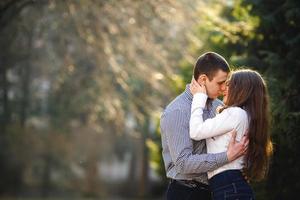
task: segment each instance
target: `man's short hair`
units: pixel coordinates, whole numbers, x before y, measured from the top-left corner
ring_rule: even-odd
[[[212,80],[216,73],[220,70],[224,71],[225,72],[230,72],[230,68],[229,65],[225,59],[220,55],[214,52],[209,52],[202,54],[197,60],[197,61],[194,67],[194,77],[197,81],[198,77],[202,74],[204,74],[210,79],[208,80]]]

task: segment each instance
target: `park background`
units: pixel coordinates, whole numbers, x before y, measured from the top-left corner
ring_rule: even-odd
[[[300,1],[296,0],[158,0],[0,0],[0,189],[0,199],[163,199],[167,183],[162,162],[159,123],[160,114],[165,106],[177,95],[184,90],[186,84],[190,82],[193,66],[198,56],[206,51],[214,51],[224,56],[233,68],[244,66],[254,69],[262,73],[268,85],[271,99],[272,129],[272,138],[274,145],[274,152],[268,178],[264,182],[251,183],[259,200],[288,200],[298,196],[300,189],[300,113],[299,94],[300,62]]]

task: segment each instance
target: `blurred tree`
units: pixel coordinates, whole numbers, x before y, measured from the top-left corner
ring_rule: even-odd
[[[14,41],[16,40],[27,49],[31,47],[31,27],[23,26],[16,20],[23,9],[31,5],[33,1],[26,0],[20,1],[8,0],[0,1],[0,32],[1,36],[0,41],[0,47],[2,50],[0,56],[0,115],[0,170],[3,175],[0,184],[0,193],[7,192],[17,192],[21,189],[23,180],[22,179],[24,168],[24,160],[28,155],[18,151],[20,147],[24,147],[26,141],[23,141],[23,137],[19,137],[16,130],[20,131],[24,127],[24,123],[27,117],[27,113],[29,98],[29,87],[30,71],[31,67],[29,63],[30,52],[20,51],[22,52],[15,52],[14,45]],[[20,87],[22,89],[17,98],[12,99],[12,96],[17,96],[15,92],[11,89],[16,86],[15,83],[16,77],[11,73],[13,72],[20,75]],[[13,119],[16,116],[13,114],[19,114],[21,121],[21,128],[17,123],[14,131],[11,127]],[[19,159],[9,159],[17,153],[24,156]],[[25,37],[21,39],[18,36],[18,31],[22,31]],[[17,63],[22,63],[24,67],[22,68],[17,66]],[[14,79],[12,82],[9,78]],[[26,131],[23,135],[27,135]],[[13,26],[9,27],[10,23]]]
[[[193,14],[194,2],[190,0],[180,1],[164,1],[160,0],[150,1],[94,1],[69,1],[46,0],[42,1],[8,1],[1,1],[0,29],[2,37],[0,41],[1,49],[6,50],[1,52],[1,135],[15,133],[15,136],[2,141],[0,162],[9,168],[15,167],[15,163],[10,163],[10,158],[15,157],[20,164],[16,171],[22,168],[22,174],[14,173],[20,186],[42,188],[41,192],[46,196],[52,191],[75,190],[89,196],[104,195],[109,189],[104,187],[105,178],[98,174],[98,165],[114,156],[123,157],[127,152],[132,156],[131,175],[136,178],[133,190],[125,192],[131,195],[136,195],[135,188],[139,187],[139,196],[145,196],[150,186],[148,161],[149,157],[146,143],[151,134],[151,116],[163,103],[164,98],[171,96],[167,81],[174,71],[173,67],[182,55],[189,28],[195,22]],[[6,181],[11,178],[5,175],[7,171],[1,170],[2,177],[1,182],[3,192],[7,192],[9,188],[14,188],[15,183]],[[16,151],[12,151],[17,143],[17,139],[33,148],[25,148],[21,145]],[[21,151],[28,160],[26,161],[19,158]],[[131,146],[129,141],[136,141],[139,146]],[[124,142],[122,151],[117,145]],[[142,165],[141,171],[133,170]],[[83,187],[78,183],[83,180]],[[20,189],[12,193],[19,193]],[[6,129],[9,123],[10,129]],[[8,7],[12,10],[6,11]]]

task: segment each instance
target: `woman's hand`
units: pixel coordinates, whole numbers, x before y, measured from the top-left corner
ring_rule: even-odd
[[[193,78],[190,85],[190,90],[193,95],[195,95],[197,93],[202,93],[206,94],[206,89],[205,85],[201,85]]]

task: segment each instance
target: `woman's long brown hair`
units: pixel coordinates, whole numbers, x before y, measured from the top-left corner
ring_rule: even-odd
[[[266,177],[268,171],[270,159],[273,150],[270,135],[270,126],[269,103],[269,98],[266,83],[258,72],[248,69],[241,69],[233,72],[228,80],[228,94],[226,103],[226,107],[239,106],[247,112],[249,121],[249,127],[248,131],[249,143],[248,150],[245,156],[245,173],[250,180],[260,180]]]

